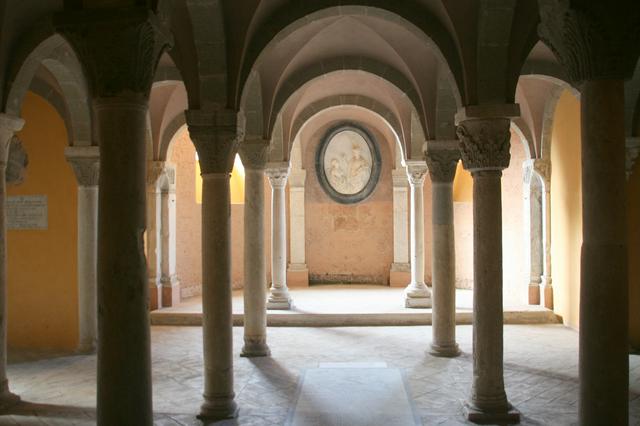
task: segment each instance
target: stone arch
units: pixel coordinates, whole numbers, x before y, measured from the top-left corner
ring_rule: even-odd
[[[243,94],[240,109],[245,118],[245,130],[244,134],[246,139],[254,139],[261,138],[264,133],[264,107],[262,97],[260,77],[258,72],[252,72],[250,76]]]
[[[309,105],[300,113],[296,116],[291,125],[291,129],[290,133],[292,142],[288,144],[290,152],[293,144],[303,126],[316,115],[330,108],[341,106],[354,106],[369,110],[381,118],[389,127],[393,132],[396,138],[396,142],[404,156],[407,149],[406,137],[406,133],[397,117],[388,107],[374,99],[357,95],[337,95],[320,100]]]
[[[324,107],[318,110],[311,112],[307,119],[299,125],[296,131],[291,133],[291,140],[288,146],[288,150],[289,150],[287,158],[291,158],[291,154],[295,141],[300,139],[299,138],[300,133],[307,123],[308,123],[316,116],[332,109],[345,106],[349,106],[364,109],[377,116],[391,131],[394,135],[395,139],[395,145],[399,150],[403,158],[406,159],[406,152],[401,139],[401,133],[399,134],[394,126],[385,116],[371,108],[365,106],[346,102]]]
[[[14,62],[9,67],[9,88],[4,107],[6,113],[16,116],[20,115],[23,100],[33,81],[40,66],[46,68],[54,77],[64,98],[65,107],[70,124],[69,133],[70,145],[81,146],[89,146],[94,144],[91,126],[91,116],[87,83],[80,63],[73,49],[65,39],[58,34],[51,34],[33,45],[23,44]]]
[[[186,125],[186,119],[183,113],[177,115],[169,121],[161,136],[160,141],[159,152],[158,150],[159,161],[167,161],[171,156],[171,151],[177,135]]]
[[[396,23],[401,25],[429,46],[442,63],[447,65],[454,87],[458,88],[463,86],[463,76],[461,60],[454,39],[439,19],[417,4],[404,2],[387,2],[383,0],[369,0],[367,5],[336,5],[336,1],[328,0],[309,2],[298,2],[294,5],[287,4],[273,14],[273,18],[257,29],[247,45],[246,53],[243,58],[236,87],[236,105],[242,96],[247,79],[265,51],[271,46],[300,29],[310,22],[322,18],[343,16],[348,14],[359,16],[372,16]]]

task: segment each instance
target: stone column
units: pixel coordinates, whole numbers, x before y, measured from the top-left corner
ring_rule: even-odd
[[[78,184],[77,221],[77,258],[79,326],[79,340],[78,351],[84,353],[93,352],[97,346],[97,248],[98,212],[99,147],[95,146],[73,147],[65,148],[65,155],[75,174]]]
[[[98,425],[117,425],[124,424],[149,425],[153,423],[147,278],[144,248],[146,185],[146,148],[145,139],[149,96],[155,65],[162,51],[171,42],[161,29],[156,16],[144,7],[123,9],[98,9],[59,14],[53,20],[57,28],[74,47],[88,74],[92,91],[94,132],[100,145],[100,159],[98,233],[98,302],[97,419]]]
[[[10,392],[6,373],[7,351],[7,257],[6,230],[6,170],[10,143],[16,132],[22,129],[24,122],[21,118],[2,113],[0,117],[0,225],[0,409],[5,409],[17,403],[20,399],[18,396]]]
[[[541,301],[540,292],[540,287],[542,280],[543,269],[542,254],[543,239],[542,218],[542,198],[541,183],[534,169],[534,160],[526,160],[523,164],[523,209],[524,215],[523,226],[525,261],[525,278],[528,284],[528,303],[531,305],[539,305]]]
[[[510,159],[510,119],[501,117],[468,117],[463,109],[455,118],[459,124],[457,129],[464,168],[471,172],[473,181],[474,275],[473,302],[473,374],[472,393],[466,408],[468,419],[473,422],[484,423],[513,423],[519,421],[519,413],[513,411],[505,392],[503,372],[503,307],[502,220],[501,185],[502,170],[508,167]],[[517,114],[517,105],[512,105],[511,117]],[[510,106],[505,106],[508,112]]]
[[[637,161],[640,155],[640,137],[627,137],[625,141],[625,165],[626,179],[629,180],[634,168]]]
[[[164,162],[158,161],[154,161],[147,164],[147,196],[146,201],[147,205],[146,238],[146,250],[148,273],[149,309],[153,311],[162,307],[161,268],[161,260],[162,252],[160,232],[161,232],[161,194],[159,184],[161,178],[164,171]]]
[[[410,279],[409,247],[408,200],[408,189],[407,174],[405,168],[400,164],[392,171],[393,189],[393,227],[394,249],[394,260],[390,270],[390,286],[394,287],[405,286],[408,278]]]
[[[246,141],[241,144],[239,152],[245,171],[244,237],[244,344],[241,356],[250,357],[267,356],[271,354],[266,341],[267,317],[266,307],[267,289],[264,238],[264,172],[269,149],[269,141],[257,140],[259,141]]]
[[[180,282],[176,273],[176,189],[176,172],[174,164],[165,164],[160,190],[160,225],[161,253],[160,264],[161,276],[160,281],[162,293],[162,307],[170,307],[180,303]]]
[[[421,160],[406,160],[407,174],[411,189],[411,207],[410,226],[411,248],[410,252],[411,272],[411,281],[404,291],[405,307],[412,308],[431,308],[431,293],[427,287],[424,280],[424,255],[424,214],[423,187],[426,174],[428,170],[425,162]]]
[[[560,2],[541,0],[539,4],[541,9],[540,36],[553,50],[573,83],[581,88],[581,138],[583,242],[581,251],[579,362],[580,385],[579,420],[580,425],[628,424],[629,407],[628,308],[627,234],[625,164],[624,104],[624,80],[632,76],[640,53],[639,8],[636,2],[621,2],[614,7],[602,2]]]
[[[204,422],[236,417],[238,412],[233,385],[233,347],[231,263],[230,188],[230,177],[237,148],[237,141],[241,138],[237,130],[237,114],[230,110],[207,111],[201,110],[187,110],[186,117],[190,136],[198,153],[203,181],[202,198],[202,283],[204,374],[204,400],[199,417]]]
[[[427,141],[426,146],[426,159],[432,183],[432,278],[433,305],[432,314],[432,340],[430,353],[435,356],[454,357],[460,354],[455,332],[456,322],[455,260],[455,243],[453,201],[453,183],[460,154],[457,141]]]
[[[542,272],[541,281],[543,301],[543,306],[548,309],[554,309],[553,294],[552,271],[551,244],[551,194],[550,190],[551,180],[551,168],[550,161],[538,159],[534,161],[534,169],[540,177],[542,181],[542,242]]]
[[[269,179],[272,189],[272,207],[271,226],[272,236],[271,240],[272,278],[270,293],[267,304],[267,309],[277,309],[286,310],[291,308],[292,303],[287,286],[286,277],[286,264],[287,260],[286,245],[286,221],[285,188],[289,171],[289,167],[288,163],[269,163],[266,167],[266,174]]]

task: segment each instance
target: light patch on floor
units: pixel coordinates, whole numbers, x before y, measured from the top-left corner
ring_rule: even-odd
[[[365,426],[376,425],[399,426],[416,426],[416,422],[401,370],[394,368],[385,368],[387,363],[322,363],[320,368],[305,370],[297,401],[288,425],[297,426],[321,425],[326,426]]]

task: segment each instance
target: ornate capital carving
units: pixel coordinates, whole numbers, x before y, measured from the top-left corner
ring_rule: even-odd
[[[24,124],[24,120],[21,118],[13,116],[8,114],[0,113],[0,165],[5,166],[8,158],[11,142],[16,132],[20,131]]]
[[[169,32],[164,29],[156,16],[149,9],[142,7],[130,8],[98,9],[73,12],[68,10],[56,16],[54,23],[57,28],[73,45],[90,77],[91,89],[94,97],[99,98],[129,95],[142,95],[146,98],[149,94],[157,61],[162,51],[173,43]]]
[[[268,140],[245,140],[239,144],[239,154],[243,164],[246,169],[257,170],[264,170],[266,164],[268,160],[270,145]]]
[[[175,165],[164,161],[152,161],[147,163],[147,184],[151,186],[157,187],[158,190],[161,185],[165,185],[171,187],[175,185],[175,180],[176,174]]]
[[[464,168],[471,172],[484,171],[500,171],[508,167],[510,160],[510,120],[507,118],[484,118],[480,119],[470,119],[460,122],[456,131],[460,141],[459,147]]]
[[[460,159],[460,150],[458,145],[458,141],[427,141],[425,144],[425,158],[429,171],[432,182],[452,183],[454,179],[458,162]]]
[[[87,146],[85,147],[67,147],[65,150],[65,155],[74,172],[79,186],[87,187],[98,186],[99,182],[99,148],[96,146]]]
[[[239,142],[243,137],[237,123],[237,113],[232,110],[205,111],[201,110],[189,110],[185,112],[190,137],[194,144],[198,155],[202,174],[221,173],[231,173]]]
[[[25,173],[28,163],[28,156],[20,139],[14,135],[10,142],[9,148],[9,152],[6,171],[5,175],[7,183],[16,185],[21,183],[24,181]]]
[[[266,176],[268,177],[272,188],[277,189],[285,188],[290,169],[288,163],[284,162],[285,163],[267,163],[265,171]]]
[[[428,171],[427,162],[420,160],[408,160],[405,162],[406,168],[408,181],[412,187],[417,186],[421,186],[424,184],[425,176]]]
[[[626,156],[625,160],[626,178],[629,179],[632,173],[638,158],[640,154],[640,137],[627,137],[625,146],[626,150]]]
[[[539,159],[535,159],[533,162],[533,168],[544,181],[546,190],[548,191],[549,186],[551,178],[551,163],[549,160]]]
[[[634,70],[640,49],[640,9],[636,1],[610,3],[605,1],[581,0],[539,0],[541,20],[538,30],[541,39],[551,48],[565,68],[571,81],[577,83],[587,80],[606,79],[619,79],[630,78]]]

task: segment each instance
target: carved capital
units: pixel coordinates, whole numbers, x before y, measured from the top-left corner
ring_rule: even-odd
[[[289,173],[290,169],[288,163],[285,162],[281,163],[267,163],[265,173],[268,178],[273,189],[280,189],[285,187]]]
[[[0,113],[0,166],[6,166],[10,149],[11,142],[16,133],[21,130],[24,125],[24,120],[21,118],[7,114]]]
[[[428,171],[427,163],[425,161],[417,160],[407,160],[405,163],[407,173],[407,177],[409,182],[412,187],[419,186],[423,186],[425,178]]]
[[[161,185],[164,185],[170,188],[175,185],[176,172],[174,164],[169,163],[162,161],[153,161],[148,163],[147,168],[147,184],[156,187],[158,190]]]
[[[28,155],[20,139],[14,135],[10,142],[9,148],[9,152],[6,171],[5,175],[7,183],[16,185],[21,183],[24,181],[26,169],[28,165]]]
[[[65,155],[74,172],[79,186],[87,187],[98,186],[99,182],[99,148],[96,146],[87,146],[85,147],[67,147],[65,150]]]
[[[551,178],[551,163],[549,160],[539,159],[535,159],[533,162],[533,167],[536,172],[543,180],[548,192],[549,185]]]
[[[627,137],[625,146],[626,152],[625,164],[626,174],[626,178],[629,179],[632,173],[638,158],[640,154],[640,137]]]
[[[66,11],[56,16],[54,23],[57,28],[75,48],[89,76],[93,97],[98,98],[134,95],[148,97],[150,90],[157,61],[162,51],[172,44],[172,36],[163,27],[156,16],[149,9],[142,7],[128,8],[99,9],[76,11]]]
[[[202,174],[221,173],[231,173],[239,142],[243,137],[238,127],[237,120],[237,113],[232,110],[205,111],[199,110],[189,110],[185,112],[190,137],[194,144],[198,155]]]
[[[238,151],[244,167],[247,169],[256,170],[264,170],[266,164],[268,160],[270,145],[268,140],[246,140],[241,142],[239,146]]]
[[[577,84],[586,80],[607,79],[619,79],[630,78],[634,70],[640,49],[640,9],[636,1],[610,3],[605,1],[581,0],[539,0],[541,20],[538,30],[541,39],[548,45],[565,68],[571,81]]]
[[[484,171],[500,171],[508,167],[510,160],[510,120],[507,118],[484,118],[480,119],[470,119],[460,122],[456,131],[460,141],[459,145],[464,168],[471,172]]]
[[[458,162],[460,159],[460,150],[458,145],[458,141],[427,141],[425,144],[425,159],[429,169],[430,177],[433,182],[452,183],[454,179]]]

